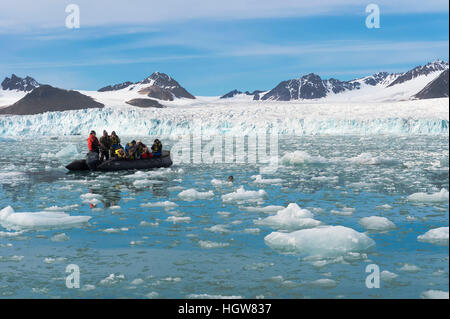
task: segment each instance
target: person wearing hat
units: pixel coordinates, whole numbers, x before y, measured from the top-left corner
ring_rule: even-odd
[[[110,156],[111,140],[106,130],[103,131],[103,136],[101,137],[99,141],[100,143],[100,161],[103,161],[104,159],[109,160]]]
[[[120,144],[120,139],[117,135],[115,131],[112,131],[110,138],[110,155],[111,157],[115,157],[116,155],[115,151],[123,147]]]
[[[136,158],[139,159],[141,158],[141,155],[146,151],[144,150],[148,147],[143,143],[140,141],[142,140],[137,140],[137,145],[136,143],[137,148],[136,153]]]
[[[129,159],[136,159],[136,155],[137,147],[136,142],[137,141],[133,140],[125,146],[125,151]]]
[[[160,139],[155,139],[153,144],[151,148],[153,156],[158,157],[162,155],[162,143],[158,140]]]
[[[96,136],[96,133],[93,129],[90,133],[89,137],[87,140],[88,144],[88,148],[90,152],[99,153],[99,148],[100,144]]]

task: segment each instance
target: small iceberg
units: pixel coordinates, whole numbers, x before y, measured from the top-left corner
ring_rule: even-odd
[[[391,221],[388,219],[384,217],[376,216],[369,216],[371,217],[366,217],[362,218],[359,220],[359,224],[364,227],[368,231],[383,232],[391,230],[396,229],[396,225]]]
[[[266,244],[273,249],[288,253],[296,253],[304,255],[324,257],[337,257],[345,255],[350,252],[363,252],[368,250],[375,246],[375,242],[365,234],[358,232],[354,229],[342,226],[322,226],[314,228],[300,230],[290,233],[273,232],[264,238]]]
[[[178,196],[181,199],[187,201],[192,201],[202,199],[210,199],[215,196],[214,195],[213,191],[204,192],[200,192],[194,189],[188,189],[179,193]]]
[[[430,230],[424,234],[417,237],[418,241],[428,243],[444,246],[448,246],[449,244],[449,227],[439,227],[441,228],[436,228]]]
[[[407,197],[408,200],[414,202],[428,202],[432,203],[437,202],[448,202],[449,200],[449,191],[443,188],[440,192],[429,194],[421,192],[415,193]]]
[[[320,156],[312,156],[306,152],[304,151],[293,151],[295,152],[290,152],[285,154],[281,159],[281,163],[284,165],[291,165],[312,164],[323,164],[328,162],[328,160]]]
[[[300,208],[296,203],[290,203],[287,207],[283,209],[278,211],[275,215],[262,219],[255,220],[254,223],[261,226],[268,226],[280,230],[295,230],[307,228],[311,228],[319,226],[322,222],[313,219],[313,215],[309,210]]]
[[[222,196],[222,201],[225,203],[241,202],[246,201],[261,201],[267,198],[267,194],[264,190],[252,191],[247,191],[241,186],[240,188],[236,190],[236,192],[231,193],[223,195]]]
[[[0,211],[0,224],[4,227],[8,229],[18,230],[26,228],[47,228],[70,227],[86,223],[91,219],[91,216],[71,216],[63,212],[50,212],[46,211],[42,212],[28,212],[16,213],[12,207],[8,206]]]

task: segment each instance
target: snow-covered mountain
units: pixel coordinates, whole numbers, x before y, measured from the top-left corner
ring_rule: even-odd
[[[11,78],[7,77],[2,81],[1,86],[2,90],[19,91],[24,91],[26,92],[31,91],[36,88],[40,86],[40,85],[36,80],[31,77],[27,76],[24,78],[19,77],[14,74],[12,74]]]
[[[135,91],[143,95],[154,98],[166,101],[172,101],[176,98],[183,98],[194,99],[196,98],[185,89],[175,80],[166,74],[158,72],[154,72],[152,75],[141,81],[133,83],[128,81],[123,83],[107,86],[98,90],[98,92],[103,92],[123,90]]]
[[[449,63],[441,60],[437,60],[422,66],[418,66],[404,73],[393,73],[381,72],[365,77],[348,81],[342,81],[335,79],[322,79],[319,75],[312,73],[298,78],[280,82],[275,88],[260,96],[260,100],[290,101],[295,100],[314,100],[318,99],[322,100],[339,101],[361,101],[365,100],[374,101],[406,100],[413,97],[429,83],[439,76],[442,72],[449,69]],[[441,94],[440,97],[445,96]]]

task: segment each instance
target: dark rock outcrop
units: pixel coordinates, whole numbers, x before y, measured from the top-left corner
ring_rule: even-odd
[[[441,73],[438,77],[425,86],[421,91],[414,95],[414,98],[420,99],[441,98],[445,97],[449,97],[449,70],[447,69]]]
[[[2,81],[1,86],[3,90],[15,90],[28,92],[40,86],[40,84],[34,79],[28,76],[24,78],[19,77],[14,74],[12,74],[11,78],[7,77]]]
[[[125,102],[128,104],[134,106],[145,108],[151,107],[160,108],[164,108],[164,106],[157,101],[152,99],[142,98],[138,98],[127,101]]]
[[[0,109],[0,114],[25,115],[30,115],[48,112],[74,110],[93,108],[102,108],[105,106],[90,97],[82,94],[80,92],[56,88],[49,85],[41,85],[29,93],[24,97],[12,105],[5,108]]]
[[[120,90],[129,86],[135,83],[131,82],[127,81],[128,82],[125,82],[113,85],[106,86],[98,90],[98,92],[102,92],[113,91]]]

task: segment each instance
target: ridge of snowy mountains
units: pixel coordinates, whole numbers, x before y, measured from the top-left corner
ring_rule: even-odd
[[[274,88],[266,92],[254,91],[258,93],[251,93],[234,90],[222,96],[222,99],[246,95],[253,96],[253,100],[293,101],[294,100],[313,100],[317,99],[330,100],[356,100],[359,98],[367,100],[389,100],[402,100],[414,98],[422,99],[427,98],[444,97],[448,96],[448,87],[441,85],[433,89],[433,95],[428,95],[424,93],[417,94],[442,73],[449,69],[449,63],[441,60],[436,60],[425,65],[416,67],[404,73],[397,73],[379,72],[372,75],[361,78],[348,81],[342,81],[334,78],[326,79],[322,79],[319,75],[312,73],[303,76],[299,78],[282,81]]]
[[[417,67],[403,73],[395,73],[381,72],[368,76],[348,81],[342,81],[334,78],[322,79],[319,75],[312,73],[293,79],[283,81],[269,91],[256,90],[252,92],[234,90],[220,97],[212,98],[202,97],[199,102],[194,102],[196,98],[178,83],[175,79],[164,73],[156,72],[139,82],[126,82],[105,86],[97,91],[65,90],[41,84],[29,76],[22,78],[13,74],[10,78],[6,77],[1,83],[0,92],[0,114],[24,115],[42,113],[52,111],[60,111],[93,108],[114,107],[162,108],[167,106],[188,105],[200,105],[203,100],[209,103],[223,101],[238,102],[246,100],[267,101],[301,101],[338,102],[384,102],[449,97],[449,62],[437,60]]]

